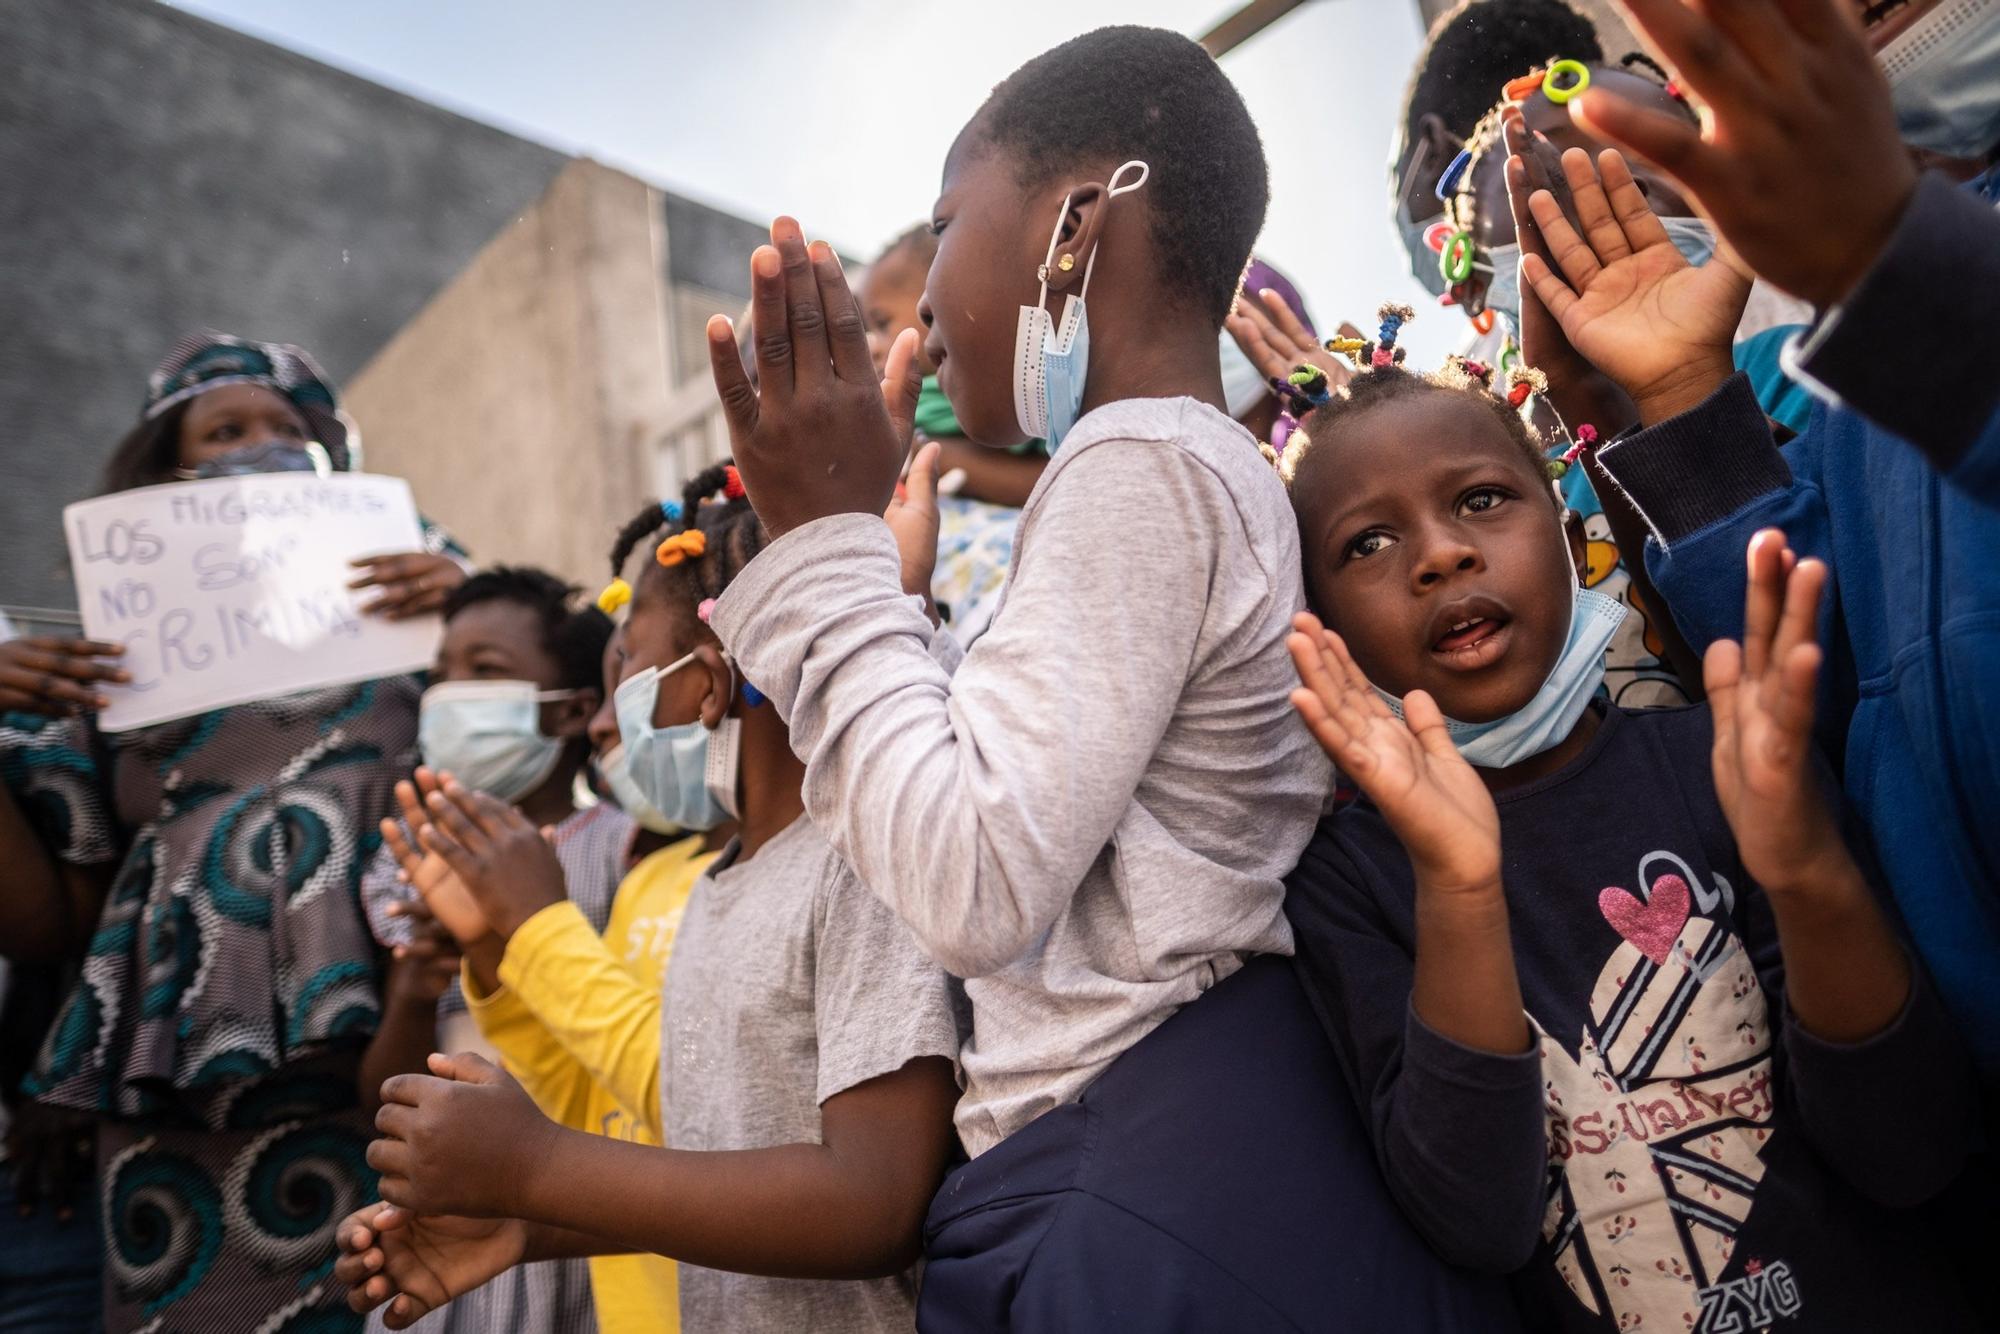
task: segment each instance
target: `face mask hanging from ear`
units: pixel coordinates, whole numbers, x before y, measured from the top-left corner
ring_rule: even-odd
[[[1057,248],[1073,196],[1066,195],[1038,275],[1041,285],[1037,304],[1020,308],[1014,363],[1014,391],[1018,425],[1029,438],[1043,438],[1053,454],[1080,414],[1088,363],[1088,329],[1085,299],[1098,249],[1094,245],[1086,263],[1081,289],[1067,298],[1060,323],[1053,322],[1047,310],[1049,270],[1060,263],[1065,271],[1075,263],[1067,253],[1058,261]],[[1106,192],[1106,202],[1145,185],[1150,167],[1135,159],[1122,164],[1112,176]],[[1138,174],[1130,183],[1121,185],[1119,180],[1135,168]]]

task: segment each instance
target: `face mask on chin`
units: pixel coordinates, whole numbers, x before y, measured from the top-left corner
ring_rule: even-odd
[[[1519,711],[1479,724],[1446,718],[1447,733],[1465,760],[1476,767],[1503,769],[1557,746],[1568,737],[1603,681],[1606,649],[1625,616],[1625,607],[1613,598],[1581,587],[1572,575],[1570,617],[1562,653],[1537,692]],[[1399,719],[1403,717],[1402,699],[1377,687],[1377,692]],[[1562,553],[1566,566],[1571,560],[1566,534]]]

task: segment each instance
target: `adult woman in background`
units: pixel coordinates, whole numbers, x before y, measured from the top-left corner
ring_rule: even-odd
[[[24,837],[93,874],[56,877],[51,913],[94,924],[75,983],[23,1088],[41,1103],[95,1114],[105,1245],[105,1328],[321,1330],[359,1326],[323,1281],[337,1221],[374,1191],[363,1156],[371,1125],[357,1101],[357,1070],[372,1042],[429,1043],[429,1029],[389,1024],[430,982],[414,963],[383,968],[357,902],[357,882],[398,779],[414,765],[419,682],[413,675],[306,691],[125,732],[105,733],[94,724],[102,684],[126,681],[117,645],[45,637],[0,644],[0,768],[29,820],[0,825],[0,864],[15,864]],[[106,465],[106,490],[249,472],[353,469],[356,443],[323,376],[300,349],[208,333],[183,339],[150,380],[143,416]],[[368,610],[397,618],[433,610],[465,574],[434,530],[424,551],[367,561],[355,585],[378,589]],[[109,828],[112,837],[79,842],[71,830]]]

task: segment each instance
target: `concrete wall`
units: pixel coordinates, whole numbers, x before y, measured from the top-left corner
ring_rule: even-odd
[[[0,452],[9,476],[0,493],[0,604],[73,605],[58,517],[62,504],[90,493],[106,453],[137,417],[148,372],[182,330],[202,326],[304,345],[344,382],[507,222],[538,197],[567,160],[561,154],[148,0],[9,0],[0,10]]]
[[[350,408],[366,426],[370,470],[407,476],[424,510],[455,533],[481,563],[534,563],[595,588],[602,583],[612,534],[655,487],[648,448],[669,392],[667,319],[659,265],[659,195],[640,180],[578,159],[387,344],[349,386]]]

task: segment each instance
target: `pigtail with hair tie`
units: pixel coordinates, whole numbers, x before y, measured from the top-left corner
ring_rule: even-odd
[[[1407,351],[1397,346],[1397,340],[1403,326],[1415,318],[1415,310],[1407,305],[1388,303],[1379,309],[1380,321],[1376,343],[1369,357],[1371,368],[1385,368],[1401,363]]]
[[[707,537],[700,528],[690,528],[682,532],[671,535],[659,544],[655,553],[658,564],[667,568],[674,568],[689,559],[699,559],[707,553]]]
[[[1531,395],[1547,393],[1547,378],[1539,369],[1529,366],[1517,365],[1509,370],[1507,377],[1509,386],[1506,396],[1509,405],[1518,409],[1525,404]]]

